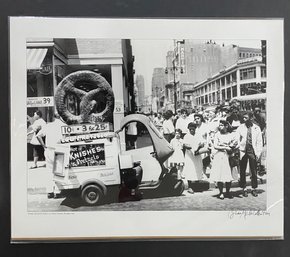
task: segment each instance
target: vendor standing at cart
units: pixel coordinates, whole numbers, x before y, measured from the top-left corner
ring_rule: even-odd
[[[41,145],[44,149],[44,153],[46,161],[46,168],[50,170],[52,175],[51,182],[51,188],[48,188],[48,195],[47,193],[48,198],[52,198],[57,197],[60,192],[53,181],[53,165],[55,150],[57,146],[60,142],[63,136],[62,134],[61,127],[66,125],[60,118],[60,117],[56,112],[54,115],[54,121],[48,124],[38,132],[37,137],[38,140]],[[44,135],[46,138],[46,142],[44,143],[43,139]]]

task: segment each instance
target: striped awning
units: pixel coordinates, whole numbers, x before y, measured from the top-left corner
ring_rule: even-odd
[[[31,48],[27,49],[27,69],[30,70],[40,69],[41,67],[41,65],[45,57],[48,50],[47,48]]]

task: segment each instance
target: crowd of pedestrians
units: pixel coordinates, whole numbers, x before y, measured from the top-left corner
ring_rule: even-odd
[[[257,107],[251,112],[240,112],[238,106],[221,106],[212,111],[193,111],[189,114],[185,109],[177,110],[176,116],[171,110],[162,113],[155,114],[152,120],[156,127],[164,136],[174,149],[174,152],[166,164],[169,167],[175,166],[178,171],[178,177],[185,181],[189,193],[194,193],[194,183],[204,180],[214,182],[219,191],[218,199],[233,198],[231,187],[232,181],[238,180],[244,197],[251,193],[254,197],[258,196],[257,190],[261,157],[263,147],[266,143],[265,130],[266,132],[266,124],[265,119],[261,114],[261,110]],[[246,175],[248,171],[250,173],[251,183],[251,191],[246,188]]]
[[[189,193],[194,193],[195,183],[201,181],[209,181],[214,182],[219,190],[218,199],[232,198],[231,187],[232,181],[238,180],[242,189],[242,195],[247,198],[249,191],[254,197],[258,196],[257,190],[258,184],[259,172],[262,150],[266,143],[266,125],[265,118],[261,115],[261,111],[259,107],[254,108],[253,112],[240,112],[238,107],[234,106],[221,106],[212,111],[207,112],[203,111],[193,111],[189,114],[187,110],[183,109],[177,111],[176,115],[169,110],[163,113],[158,113],[151,117],[152,121],[158,130],[163,134],[165,139],[169,142],[174,150],[173,154],[166,163],[166,167],[176,167],[178,172],[178,177],[184,180]],[[27,117],[31,130],[28,135],[32,136],[30,143],[33,147],[33,165],[31,169],[37,168],[38,161],[47,145],[42,139],[46,136],[45,129],[47,125],[43,119],[41,111],[36,111],[33,117]],[[129,148],[136,148],[136,142],[138,131],[139,131],[137,122],[133,122],[127,129],[126,135]],[[251,190],[247,190],[246,175],[249,170],[251,181]]]

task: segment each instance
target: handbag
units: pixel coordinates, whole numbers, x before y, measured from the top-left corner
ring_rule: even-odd
[[[229,156],[229,164],[231,168],[238,166],[239,166],[240,161],[240,157],[238,152],[236,152],[230,155]]]

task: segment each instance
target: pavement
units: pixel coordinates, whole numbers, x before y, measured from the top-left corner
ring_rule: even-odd
[[[54,212],[105,211],[234,211],[238,210],[253,211],[267,211],[267,184],[262,184],[257,188],[258,197],[254,197],[250,193],[248,197],[242,197],[242,190],[239,188],[231,188],[233,199],[226,198],[222,200],[218,198],[218,189],[214,188],[203,192],[197,192],[191,194],[185,190],[181,196],[173,197],[166,197],[150,199],[143,199],[140,201],[134,201],[122,202],[114,201],[95,206],[85,206],[78,197],[65,198],[47,199],[46,194],[29,194],[27,206],[29,212]],[[239,215],[238,219],[244,217],[244,215]],[[214,220],[208,220],[213,223],[217,221]]]
[[[50,170],[45,166],[45,162],[38,162],[38,167],[34,169],[30,169],[31,166],[33,166],[33,162],[28,162],[27,169],[27,188],[29,194],[45,194],[51,191],[52,183],[52,174]],[[159,173],[154,171],[154,169],[147,168],[150,167],[154,167],[158,168],[158,165],[155,163],[152,164],[152,160],[148,159],[150,160],[142,161],[141,159],[141,163],[144,163],[144,166],[149,166],[143,169],[150,172],[144,175],[145,181],[157,180]],[[267,180],[267,176],[265,173],[258,181],[259,184],[266,184]],[[239,188],[238,180],[232,182],[232,188]],[[210,189],[216,188],[215,183],[211,181],[207,178],[204,179],[210,181]],[[247,186],[250,186],[251,183],[249,174],[247,174]],[[152,151],[149,148],[146,152]],[[141,155],[141,153],[139,152],[136,154]]]

